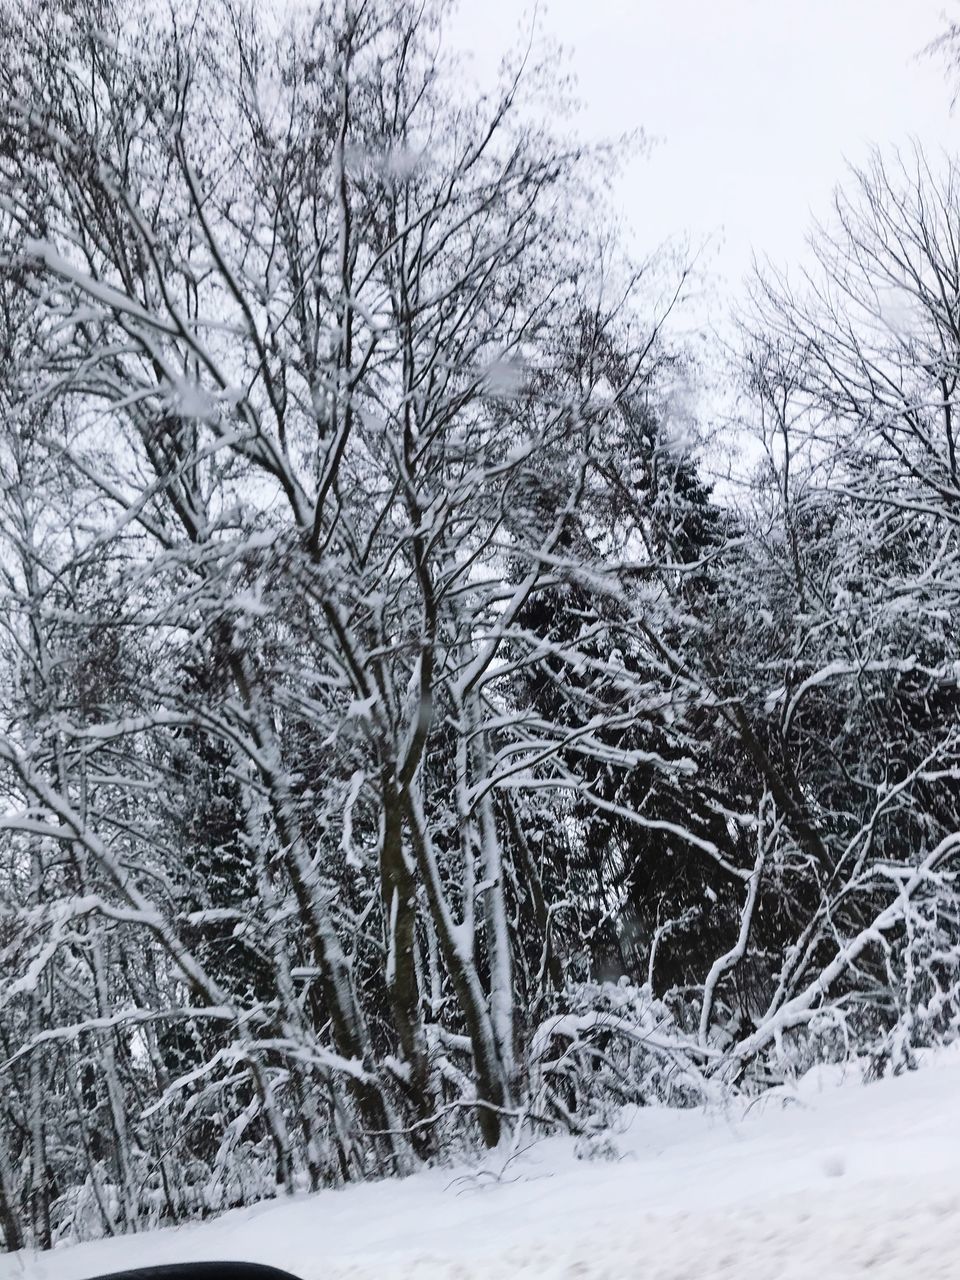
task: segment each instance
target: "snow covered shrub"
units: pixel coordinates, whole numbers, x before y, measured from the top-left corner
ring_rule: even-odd
[[[610,1133],[601,1131],[595,1134],[584,1134],[578,1138],[575,1147],[575,1154],[578,1159],[593,1162],[605,1162],[612,1163],[621,1159],[621,1153]]]
[[[704,1099],[709,1089],[701,1071],[704,1054],[680,1028],[665,1002],[654,998],[648,986],[636,986],[623,977],[619,982],[587,982],[568,986],[561,999],[565,1009],[540,1023],[530,1045],[530,1081],[536,1111],[555,1116],[576,1133],[588,1135],[607,1129],[622,1105],[692,1105]]]
[[[916,1050],[954,1040],[960,1021],[960,834],[947,835],[915,865],[878,861],[825,900],[807,933],[812,938],[798,964],[796,950],[787,954],[776,997],[748,1033],[726,1049],[719,1068],[722,1076],[750,1089],[802,1074],[817,1063],[866,1059],[868,1078],[912,1068]]]
[[[915,1050],[953,1041],[960,1025],[960,870],[955,859],[949,866],[930,876],[911,902],[898,938],[883,945],[882,953],[889,985],[887,999],[880,1004],[880,1024],[870,1048],[876,1074],[896,1074],[915,1065]]]

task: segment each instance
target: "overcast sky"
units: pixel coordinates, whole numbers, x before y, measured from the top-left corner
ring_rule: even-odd
[[[736,293],[754,250],[785,266],[801,261],[812,215],[828,213],[831,191],[843,175],[845,160],[862,161],[871,143],[904,145],[916,136],[930,149],[960,150],[960,112],[950,113],[951,92],[941,60],[916,56],[945,26],[944,11],[960,18],[958,0],[549,0],[539,6],[539,24],[566,46],[584,106],[579,126],[587,137],[613,136],[638,126],[658,140],[646,159],[630,166],[619,187],[624,218],[641,247],[650,247],[670,235],[687,234],[694,244],[711,237],[709,264],[719,285],[717,297]],[[455,39],[474,52],[477,77],[487,81],[503,51],[516,39],[523,6],[518,0],[463,0],[454,20]]]

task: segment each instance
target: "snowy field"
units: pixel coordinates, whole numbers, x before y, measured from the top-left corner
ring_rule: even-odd
[[[771,1093],[753,1106],[681,1112],[653,1108],[636,1113],[615,1140],[619,1159],[580,1161],[566,1138],[538,1142],[508,1163],[488,1158],[484,1171],[435,1170],[398,1182],[360,1186],[234,1212],[197,1227],[59,1249],[50,1254],[0,1256],[0,1280],[75,1280],[124,1267],[196,1259],[243,1259],[276,1264],[307,1280],[385,1280],[396,1277],[505,1280],[509,1277],[672,1280],[878,1277],[955,1277],[960,1275],[960,1052],[951,1050],[911,1075],[863,1087],[828,1071],[808,1076],[797,1089]]]

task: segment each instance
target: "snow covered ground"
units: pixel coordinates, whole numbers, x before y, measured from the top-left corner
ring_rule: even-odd
[[[438,1169],[398,1182],[359,1186],[233,1212],[202,1226],[64,1248],[45,1255],[0,1255],[0,1280],[75,1280],[123,1267],[204,1258],[261,1260],[288,1269],[306,1280],[335,1280],[563,1278],[567,1280],[708,1280],[727,1276],[745,1280],[833,1280],[864,1276],[910,1280],[960,1276],[960,1049],[954,1048],[907,1076],[863,1087],[831,1070],[808,1075],[795,1090],[773,1092],[752,1106],[681,1112],[650,1108],[634,1114],[627,1129],[614,1137],[620,1158],[609,1161],[577,1161],[569,1139],[538,1142],[503,1167],[503,1156],[485,1161],[485,1173]]]

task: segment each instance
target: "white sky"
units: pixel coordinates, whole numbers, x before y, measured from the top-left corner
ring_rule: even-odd
[[[945,26],[944,12],[960,18],[956,0],[548,0],[538,8],[541,27],[565,45],[584,105],[578,127],[587,138],[610,137],[639,126],[659,140],[650,155],[630,166],[618,188],[625,222],[640,248],[650,249],[666,237],[686,234],[695,245],[710,236],[712,248],[704,260],[716,278],[718,300],[736,295],[754,250],[785,267],[800,262],[813,214],[828,215],[832,189],[843,176],[845,160],[863,160],[871,143],[893,145],[919,138],[928,150],[960,150],[960,111],[950,114],[951,90],[942,60],[916,56]],[[530,8],[518,0],[462,0],[451,27],[456,42],[473,51],[477,78],[487,82],[501,54],[517,40],[522,17]],[[719,305],[711,305],[709,319],[720,322]]]

